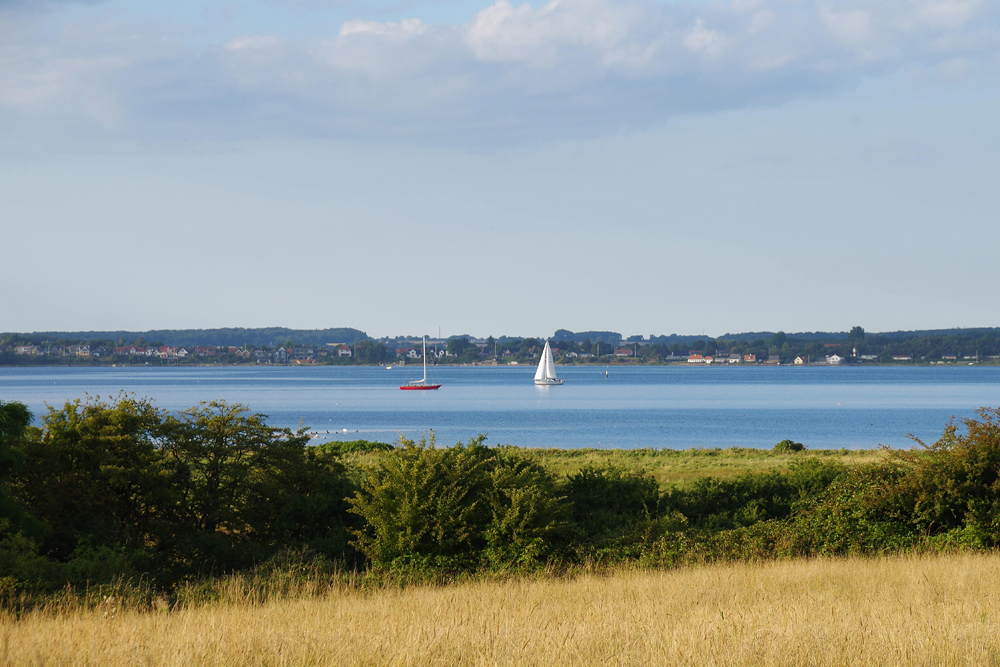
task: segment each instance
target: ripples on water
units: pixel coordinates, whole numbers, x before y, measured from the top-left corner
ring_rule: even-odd
[[[609,367],[559,367],[565,386],[535,387],[531,367],[435,367],[428,374],[445,385],[439,391],[401,392],[397,386],[422,374],[418,366],[388,369],[381,367],[246,367],[0,368],[0,399],[25,401],[37,414],[85,394],[107,396],[123,391],[153,398],[160,407],[178,411],[204,400],[223,399],[269,415],[272,424],[297,428],[301,423],[321,433],[321,439],[378,439],[392,442],[401,431],[411,438],[433,428],[440,443],[450,444],[484,432],[489,442],[542,447],[768,447],[787,437],[817,448],[910,447],[909,432],[928,442],[937,439],[949,417],[972,417],[977,406],[1000,406],[1000,367]]]

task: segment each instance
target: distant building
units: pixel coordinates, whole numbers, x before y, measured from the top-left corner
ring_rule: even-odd
[[[741,363],[741,355],[737,354],[730,354],[728,360],[729,364],[736,364]]]
[[[893,355],[892,358],[893,361],[908,361],[912,360],[912,357],[908,355]]]
[[[843,360],[843,358],[836,354],[831,355],[826,357],[827,363],[831,365],[840,365]]]
[[[801,356],[797,356],[794,360],[794,365],[805,365],[809,362],[808,361],[807,357]]]
[[[631,356],[634,351],[628,348],[616,348],[614,351],[614,356],[619,357],[624,357]]]
[[[351,357],[353,353],[351,347],[345,344],[340,346],[337,350],[338,357]]]
[[[745,354],[743,360],[745,362],[750,363],[754,363],[756,362],[756,358],[755,354]]]
[[[769,355],[767,360],[766,362],[767,364],[771,364],[780,365],[780,356],[778,355]]]
[[[689,354],[687,361],[689,363],[703,363],[704,359],[701,354]]]
[[[711,356],[707,356],[703,357],[703,362],[706,364],[711,364],[714,362],[714,358]]]
[[[15,355],[39,355],[39,347],[32,345],[23,345],[21,346],[15,346]]]

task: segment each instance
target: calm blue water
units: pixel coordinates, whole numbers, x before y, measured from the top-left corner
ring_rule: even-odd
[[[151,398],[162,408],[178,411],[204,400],[222,399],[247,405],[251,410],[269,415],[271,424],[296,428],[301,423],[322,433],[322,439],[379,439],[392,442],[401,431],[411,438],[433,428],[440,443],[449,444],[488,432],[488,442],[545,447],[768,447],[787,437],[817,448],[910,447],[909,432],[929,442],[937,439],[949,417],[972,417],[977,406],[1000,406],[1000,367],[694,367],[612,367],[606,379],[604,366],[559,368],[565,386],[535,387],[530,367],[444,367],[431,369],[431,379],[445,384],[438,392],[401,392],[398,385],[420,376],[420,369],[412,366],[390,370],[380,367],[346,367],[4,368],[0,368],[0,399],[25,401],[36,413],[87,394],[106,396],[124,391]]]

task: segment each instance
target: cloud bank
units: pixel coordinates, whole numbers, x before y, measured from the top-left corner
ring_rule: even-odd
[[[309,42],[265,34],[235,35],[224,44],[188,47],[168,29],[113,21],[97,9],[87,25],[60,23],[58,11],[26,11],[21,3],[0,3],[0,119],[8,142],[13,133],[43,141],[209,141],[292,135],[470,145],[491,145],[594,136],[648,127],[674,115],[778,104],[840,89],[867,77],[915,65],[959,72],[967,62],[996,62],[1000,45],[998,4],[979,0],[840,0],[836,2],[773,0],[662,4],[638,0],[555,0],[539,7],[499,0],[458,25],[428,24],[416,18],[393,22],[353,20],[332,28],[328,39]]]

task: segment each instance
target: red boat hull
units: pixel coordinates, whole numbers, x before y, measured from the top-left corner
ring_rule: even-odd
[[[438,384],[436,385],[430,385],[408,386],[400,386],[399,388],[402,390],[434,390],[439,389],[442,385]]]

